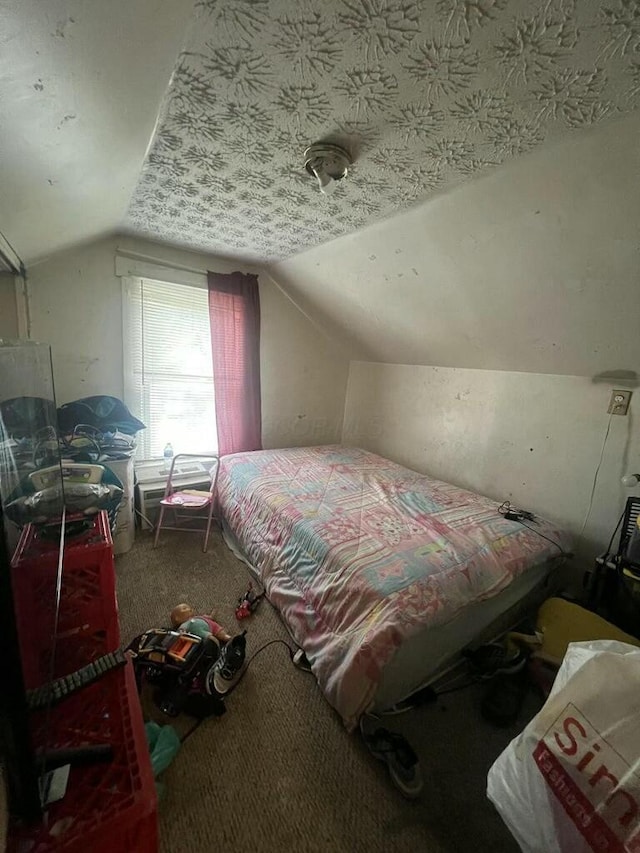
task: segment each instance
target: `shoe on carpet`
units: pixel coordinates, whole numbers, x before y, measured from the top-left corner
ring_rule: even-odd
[[[498,675],[489,685],[481,703],[481,713],[483,718],[493,725],[500,727],[507,727],[514,723],[517,719],[524,703],[525,698],[530,686],[530,682],[528,670],[523,669],[513,675]]]
[[[375,717],[365,714],[360,719],[360,730],[366,746],[373,756],[386,763],[392,781],[405,798],[412,799],[418,797],[423,788],[423,781],[418,758],[406,739],[401,735],[382,727]]]
[[[525,668],[529,655],[528,651],[512,642],[497,642],[484,645],[464,653],[478,677],[482,679],[488,679],[500,675],[511,675],[521,671]]]
[[[212,686],[218,694],[223,695],[229,692],[239,680],[245,659],[246,641],[246,631],[230,639],[221,649],[220,655],[213,666],[208,677],[209,684],[213,682]]]
[[[300,647],[293,655],[292,660],[293,664],[298,668],[305,672],[311,673],[312,671],[311,665],[304,651]]]

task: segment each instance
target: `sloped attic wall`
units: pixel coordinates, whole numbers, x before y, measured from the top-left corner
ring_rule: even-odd
[[[355,358],[374,361],[568,374],[589,376],[611,367],[631,367],[639,349],[637,332],[640,320],[638,223],[640,219],[640,113],[577,138],[525,156],[489,175],[392,218],[272,266],[272,274],[338,337],[349,343]],[[321,207],[325,200],[318,192],[316,204]]]
[[[557,518],[578,534],[587,512],[592,481],[607,424],[606,410],[612,385],[591,383],[595,374],[618,369],[640,371],[640,151],[637,146],[640,118],[636,115],[572,141],[525,157],[489,176],[395,218],[278,264],[271,272],[338,339],[350,342],[352,357],[342,440],[366,446],[418,469]],[[640,469],[640,434],[632,419],[635,399],[630,417],[613,419],[582,552],[588,556],[605,545],[627,494],[618,480],[624,471]]]
[[[32,338],[52,345],[57,398],[60,403],[88,395],[103,393],[123,397],[123,340],[121,279],[115,274],[115,257],[118,250],[156,260],[171,267],[228,272],[238,269],[259,273],[262,324],[261,349],[263,440],[265,447],[272,447],[337,442],[340,438],[349,361],[347,357],[298,310],[268,276],[239,262],[186,251],[132,237],[110,237],[62,252],[28,269]]]

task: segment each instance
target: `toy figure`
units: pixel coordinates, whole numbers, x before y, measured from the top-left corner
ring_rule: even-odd
[[[197,615],[190,605],[182,603],[173,608],[170,614],[172,629],[151,629],[133,639],[126,649],[126,653],[132,660],[139,691],[145,681],[154,684],[154,700],[161,711],[171,717],[183,712],[200,719],[225,712],[224,696],[232,691],[242,677],[246,650],[246,631],[233,637],[209,615]]]
[[[231,640],[231,635],[221,626],[215,621],[211,615],[197,615],[192,607],[184,602],[174,607],[170,614],[171,624],[173,629],[192,634],[199,637],[203,640],[213,636],[221,645],[226,643]]]
[[[248,588],[244,595],[239,598],[235,612],[235,616],[239,621],[250,616],[255,610],[265,594],[264,591],[260,593],[256,593],[253,588],[253,584],[250,582]]]

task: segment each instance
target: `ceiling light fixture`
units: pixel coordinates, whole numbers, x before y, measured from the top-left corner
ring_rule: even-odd
[[[640,474],[636,473],[632,474],[629,474],[622,477],[621,481],[624,486],[628,488],[633,488],[637,487],[640,483]]]
[[[348,172],[348,168],[352,163],[352,159],[348,151],[336,144],[319,142],[312,145],[305,151],[305,169],[318,180],[319,188],[323,194],[330,194],[336,189],[338,182],[345,178]]]

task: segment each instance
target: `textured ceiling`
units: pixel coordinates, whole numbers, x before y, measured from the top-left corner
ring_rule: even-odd
[[[177,63],[152,146],[130,205],[126,226],[135,233],[216,253],[266,261],[285,257],[358,228],[444,190],[546,142],[630,110],[640,105],[640,0],[423,0],[312,0],[199,0],[186,45]],[[303,149],[320,138],[348,144],[356,157],[355,169],[331,197],[323,197],[303,167]]]

